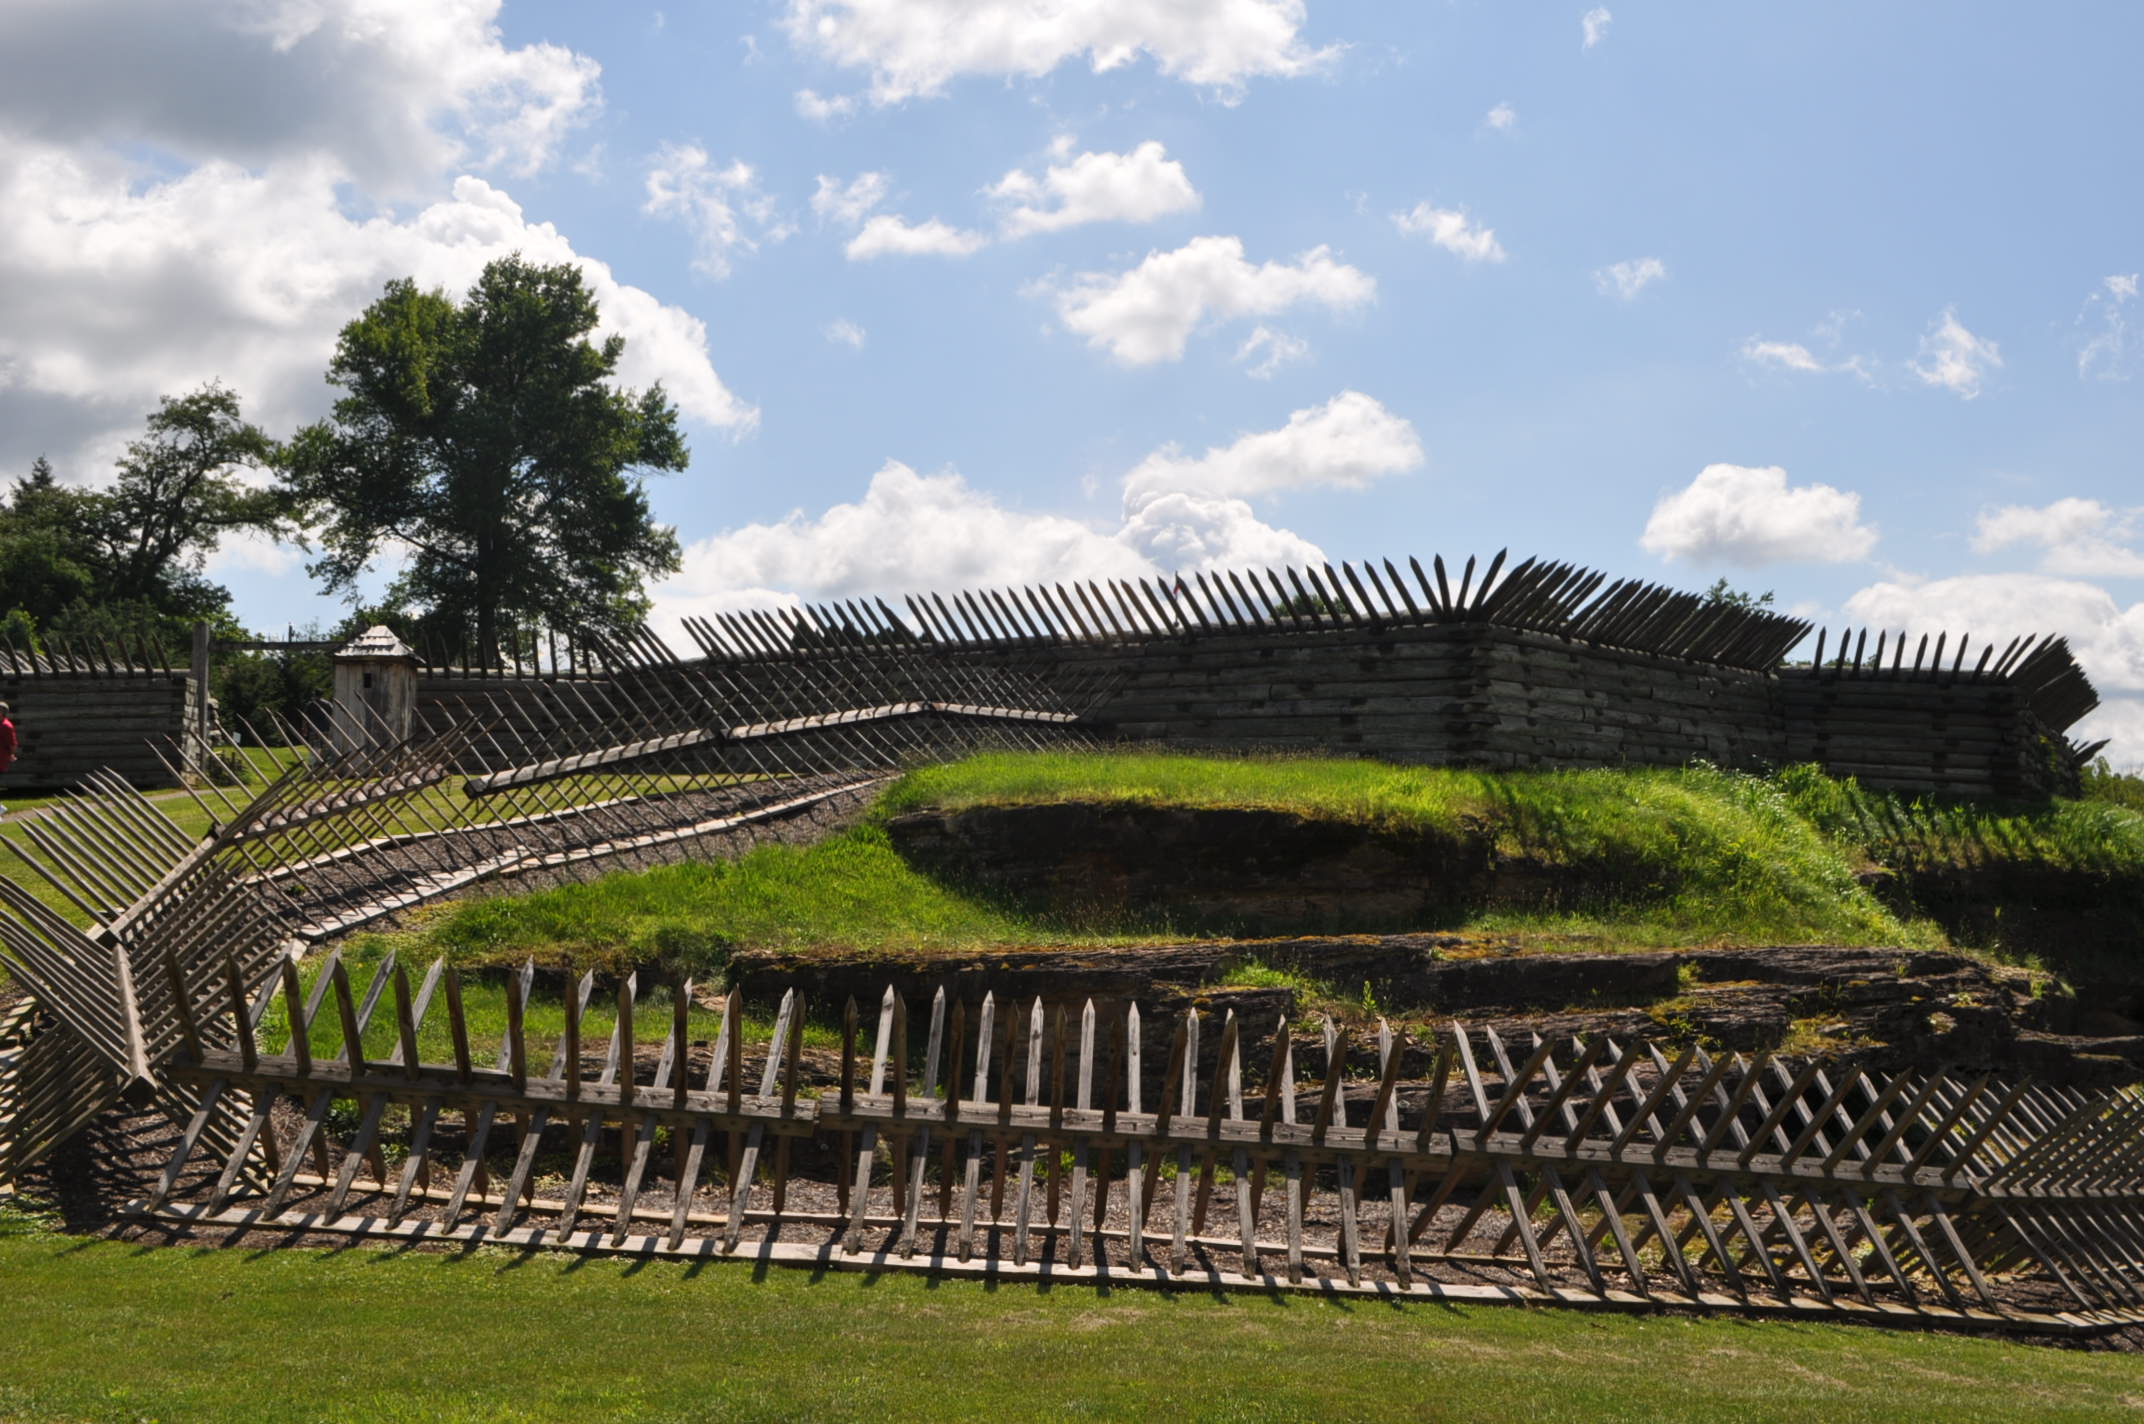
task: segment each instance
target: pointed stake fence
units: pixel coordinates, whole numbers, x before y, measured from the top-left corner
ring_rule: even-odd
[[[740,1002],[629,976],[607,993],[527,969],[482,987],[435,963],[417,987],[390,956],[359,997],[332,956],[315,980],[335,986],[334,1012],[279,972],[258,989],[304,1027],[271,1053],[235,1022],[255,1001],[243,991],[193,1025],[168,1074],[205,1105],[134,1214],[174,1224],[630,1253],[1152,1284],[1360,1291],[1405,1298],[1731,1309],[2053,1330],[2091,1330],[2144,1319],[2144,1093],[2067,1090],[1930,1073],[1887,1078],[1833,1062],[1709,1054],[1605,1037],[1508,1040],[1491,1027],[1454,1024],[1419,1042],[1385,1024],[1266,1030],[1257,1046],[1241,1021],[1188,1010],[1168,1025],[1166,1062],[1144,1058],[1139,1005],[931,998],[918,1036],[907,1000],[887,989],[867,1044],[859,1005],[843,1005],[837,1042],[791,991],[765,1027]],[[214,1102],[235,1103],[239,1139],[211,1147],[199,1127]],[[506,1005],[499,1044],[477,1054],[473,1003]],[[557,1008],[557,1037],[528,1027],[532,994]],[[563,1187],[538,1190],[537,1160],[563,1163]],[[588,1036],[589,1012],[608,998],[608,1035]],[[277,1125],[278,1100],[301,1108],[299,1126]]]

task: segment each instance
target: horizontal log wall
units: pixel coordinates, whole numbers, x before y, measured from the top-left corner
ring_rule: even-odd
[[[1784,669],[1776,680],[1786,733],[1786,760],[1818,762],[1837,775],[1853,775],[1867,785],[1911,792],[2037,800],[2065,789],[2063,768],[2049,750],[2056,744],[2013,685],[1969,676],[1869,676],[1832,669]]]
[[[1511,769],[1629,765],[1678,766],[1699,759],[1732,768],[1811,762],[1879,789],[2032,799],[2061,789],[2047,737],[2017,688],[1991,677],[1789,669],[1766,674],[1472,622],[1250,630],[1131,642],[969,648],[948,655],[955,663],[984,667],[1015,662],[1043,679],[1069,685],[1101,679],[1110,689],[1088,716],[1123,739],[1215,753],[1266,750]],[[510,761],[568,753],[545,708],[547,679],[426,674],[420,680],[419,707],[435,724],[468,713],[485,717]],[[811,658],[723,664],[724,677],[780,701],[811,680]],[[600,708],[603,678],[583,678],[580,697]],[[488,765],[498,758],[482,743],[474,756]]]
[[[152,671],[123,676],[56,674],[0,677],[0,699],[9,703],[19,739],[17,759],[0,780],[0,802],[9,788],[64,786],[99,768],[111,768],[136,786],[170,785],[171,776],[155,751],[171,752],[167,739],[179,739],[184,732],[191,677],[183,671]]]
[[[1445,625],[1288,632],[1258,632],[1105,648],[1066,648],[1060,655],[1066,673],[1112,675],[1117,688],[1092,714],[1125,738],[1200,750],[1266,749],[1363,756],[1402,762],[1503,767],[1684,764],[1696,757],[1735,766],[1769,764],[1782,758],[1785,737],[1774,679],[1761,673],[1703,665],[1485,625]]]

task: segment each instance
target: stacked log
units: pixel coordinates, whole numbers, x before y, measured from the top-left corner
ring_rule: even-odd
[[[158,751],[169,757],[173,743],[184,739],[191,676],[182,670],[124,669],[101,671],[0,671],[0,699],[10,704],[18,736],[17,760],[0,779],[0,802],[6,789],[66,785],[99,768],[111,768],[137,787],[171,785],[171,776]]]

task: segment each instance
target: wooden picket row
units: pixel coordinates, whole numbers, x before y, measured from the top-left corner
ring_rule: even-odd
[[[1701,596],[1635,580],[1618,580],[1566,563],[1529,559],[1509,568],[1501,551],[1479,570],[1472,556],[1455,577],[1438,555],[1426,571],[1419,559],[1407,560],[1411,580],[1390,560],[1178,575],[907,596],[905,618],[879,599],[687,619],[685,628],[710,659],[765,660],[922,643],[941,648],[1104,642],[1255,629],[1314,632],[1322,628],[1477,621],[1557,633],[1582,640],[1703,662],[1769,669],[1811,630],[1811,624],[1766,610],[1708,602]]]
[[[714,998],[715,1034],[692,1036],[693,986],[671,985],[667,1030],[636,1053],[637,976],[616,985],[607,1045],[586,1041],[592,977],[560,986],[561,1032],[546,1054],[525,1027],[536,972],[527,966],[500,985],[507,1031],[481,1062],[469,1030],[470,984],[438,962],[417,983],[390,957],[358,995],[341,960],[329,960],[308,996],[288,963],[263,987],[304,1030],[278,1055],[197,1022],[169,1073],[206,1103],[235,1102],[245,1128],[219,1156],[189,1128],[139,1215],[278,1228],[378,1230],[605,1250],[809,1256],[1174,1281],[1197,1275],[1312,1289],[1492,1290],[1508,1297],[1621,1305],[1687,1304],[2098,1327],[2144,1308],[2144,1098],[1910,1073],[1889,1079],[1831,1061],[1710,1055],[1612,1039],[1507,1041],[1492,1028],[1453,1025],[1421,1045],[1388,1028],[1324,1024],[1308,1041],[1318,1072],[1301,1076],[1286,1023],[1266,1031],[1263,1080],[1249,1079],[1244,1025],[1189,1010],[1168,1025],[1166,1054],[1149,1056],[1139,1006],[933,999],[919,1035],[902,996],[886,991],[870,1038],[853,1000],[843,1009],[840,1052],[805,1053],[806,1004],[785,994],[765,1044],[749,1047],[740,997]],[[419,1036],[442,1015],[451,1056],[426,1060]],[[225,1017],[257,1001],[234,968]],[[367,1054],[364,1034],[380,1015],[393,1047]],[[288,1101],[303,1125],[278,1132],[275,1104]],[[248,1186],[246,1167],[265,1156],[272,1179]],[[538,1163],[565,1186],[538,1195]],[[329,1132],[335,1103],[357,1127]]]

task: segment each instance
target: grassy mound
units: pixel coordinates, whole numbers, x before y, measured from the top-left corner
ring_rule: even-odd
[[[915,947],[928,948],[1046,942],[1050,931],[915,873],[895,854],[882,829],[869,823],[808,847],[765,846],[731,862],[693,862],[605,877],[544,892],[455,903],[416,913],[414,938],[427,953],[445,953],[458,964],[516,961],[527,954],[605,968],[659,962],[700,974],[719,965],[733,945],[783,949]]]
[[[1375,826],[1488,833],[1501,856],[1585,874],[1614,889],[1581,913],[1544,914],[1495,904],[1430,928],[1493,934],[1547,947],[1578,941],[1590,947],[1810,943],[1940,946],[1952,938],[1898,889],[1940,871],[1984,873],[1994,866],[2083,875],[2115,902],[2144,882],[2144,814],[2111,798],[2023,810],[1945,805],[1874,794],[1803,767],[1764,777],[1705,768],[1496,773],[1339,760],[1206,758],[1132,753],[991,755],[913,772],[887,791],[867,824],[808,848],[765,847],[733,863],[688,864],[545,892],[436,907],[390,938],[407,951],[476,964],[537,958],[611,967],[653,963],[706,975],[737,945],[785,949],[980,948],[999,945],[1125,943],[1174,937],[1168,923],[1067,924],[1013,909],[920,874],[895,854],[880,823],[914,809],[1078,801],[1272,809]],[[2017,951],[1997,934],[1981,948]]]
[[[1756,942],[1934,945],[1941,931],[1899,918],[1856,878],[1866,861],[1847,841],[1812,822],[1778,781],[1702,767],[1499,773],[1333,759],[1224,759],[1138,753],[1092,755],[990,755],[915,772],[889,791],[881,803],[885,815],[923,808],[1087,802],[1269,810],[1378,828],[1488,838],[1498,859],[1563,874],[1598,888],[1582,912],[1547,915],[1516,905],[1473,906],[1443,927],[1520,934],[1571,934],[1626,943]]]

